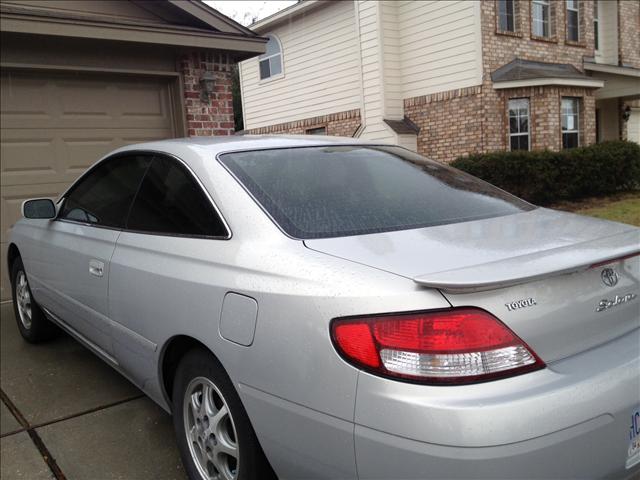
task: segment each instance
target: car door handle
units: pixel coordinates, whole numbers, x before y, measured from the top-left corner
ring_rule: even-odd
[[[100,261],[96,260],[90,260],[89,265],[89,273],[95,276],[102,277],[104,273],[104,263]]]

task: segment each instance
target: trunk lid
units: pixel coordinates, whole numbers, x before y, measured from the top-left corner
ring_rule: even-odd
[[[308,248],[413,279],[419,286],[439,289],[453,306],[476,306],[489,311],[504,322],[547,363],[588,349],[623,335],[640,326],[640,230],[632,226],[544,209],[537,209],[529,212],[483,220],[419,229],[349,237],[309,240],[304,241]]]

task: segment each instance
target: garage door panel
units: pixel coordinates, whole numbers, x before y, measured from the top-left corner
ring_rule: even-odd
[[[130,98],[130,101],[125,104],[120,112],[124,120],[128,122],[145,122],[151,120],[160,121],[162,125],[166,124],[166,120],[170,114],[169,104],[166,89],[158,88],[160,86],[156,84],[143,83],[135,85],[117,85],[118,94]]]
[[[2,129],[0,156],[1,185],[22,185],[38,183],[71,182],[87,168],[103,156],[113,150],[124,145],[164,139],[173,137],[172,130],[167,128],[155,129],[92,129],[79,130],[75,129],[50,129],[42,130],[55,136],[54,138],[32,138],[40,130],[14,129]]]
[[[52,118],[51,93],[48,89],[48,80],[35,77],[26,77],[23,75],[14,75],[2,73],[2,86],[0,95],[1,103],[1,118],[3,126],[15,119],[31,120],[36,119],[50,120]]]
[[[9,230],[21,216],[21,208],[22,202],[31,198],[49,198],[56,199],[62,191],[68,187],[69,183],[56,183],[52,184],[35,185],[19,186],[11,186],[2,188],[2,195],[0,199],[0,211],[2,219],[2,232],[0,232],[0,242],[8,242],[9,238]]]
[[[68,128],[81,129],[89,126],[93,128],[172,128],[172,116],[169,87],[166,80],[114,79],[110,77],[104,80],[92,77],[73,79],[55,75],[47,79],[37,78],[20,73],[2,73],[2,91],[1,120],[4,128]]]
[[[57,197],[91,165],[107,153],[123,145],[175,137],[175,122],[168,79],[82,73],[64,73],[12,71],[4,69],[1,74],[0,105],[0,183],[2,187],[0,198],[1,227],[0,236],[3,252],[0,261],[0,275],[3,285],[0,297],[7,300],[10,290],[3,283],[8,280],[5,263],[9,227],[20,217],[20,206],[25,199],[37,197]]]
[[[29,131],[25,131],[23,137],[25,138],[7,138],[3,136],[1,140],[0,155],[1,160],[2,184],[6,183],[11,184],[14,177],[18,177],[24,174],[41,175],[47,175],[56,174],[56,170],[51,160],[55,142],[53,138],[30,138]]]

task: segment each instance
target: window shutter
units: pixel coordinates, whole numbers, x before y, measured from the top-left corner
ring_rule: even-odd
[[[557,19],[556,10],[556,0],[551,0],[549,7],[549,38],[556,38],[556,17]]]
[[[514,30],[515,32],[519,32],[521,31],[520,20],[520,0],[514,0]]]

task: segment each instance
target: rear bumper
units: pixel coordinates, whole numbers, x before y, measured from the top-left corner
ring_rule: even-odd
[[[441,478],[621,478],[640,474],[640,464],[626,469],[632,411],[640,404],[640,329],[585,353],[552,364],[545,370],[500,381],[461,387],[431,387],[395,382],[365,374],[359,377],[355,417],[355,442],[358,473],[361,479],[386,478],[408,479]]]

